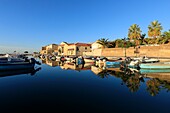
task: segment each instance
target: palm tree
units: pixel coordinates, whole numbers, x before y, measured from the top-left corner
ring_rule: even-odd
[[[161,25],[161,22],[160,24],[157,20],[152,22],[151,23],[148,27],[148,36],[151,37],[155,38],[161,35],[161,30],[163,29]]]
[[[128,38],[129,36],[130,40],[134,40],[135,42],[135,50],[136,48],[135,52],[138,53],[138,49],[140,44],[140,41],[139,41],[141,38],[141,32],[142,32],[139,26],[140,25],[134,24],[133,25],[132,24],[128,30]]]
[[[163,33],[162,37],[170,39],[170,30],[168,31],[163,32]]]
[[[141,37],[141,32],[142,32],[139,26],[140,25],[134,24],[133,25],[132,24],[128,30],[128,36],[130,39],[131,40],[135,40],[136,45],[139,45],[139,41]]]
[[[97,39],[97,43],[102,45],[104,49],[105,48],[108,47],[108,39],[102,38],[98,40]]]
[[[115,42],[116,46],[115,44],[115,47],[122,47],[122,42],[124,42],[120,39],[116,39]]]
[[[109,42],[108,43],[108,48],[115,48],[116,46],[116,42],[115,41],[111,41]]]
[[[162,37],[162,42],[163,44],[168,43],[170,42],[170,30],[168,31],[163,32]]]
[[[133,25],[132,24],[128,30],[128,36],[130,39],[131,40],[139,40],[141,36],[141,32],[142,32],[139,26],[140,25],[134,24]]]

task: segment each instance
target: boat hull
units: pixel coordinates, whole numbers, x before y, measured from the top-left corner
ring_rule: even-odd
[[[106,61],[106,65],[109,66],[116,65],[120,65],[121,62],[112,62]]]
[[[85,63],[94,63],[95,61],[96,60],[90,59],[88,59],[84,58]]]
[[[153,63],[149,64],[141,64],[139,65],[141,69],[170,69],[170,63]]]
[[[0,63],[0,70],[12,70],[25,69],[34,68],[35,63],[23,62],[17,62],[13,63]]]
[[[140,69],[140,73],[142,74],[155,73],[170,73],[170,69]]]

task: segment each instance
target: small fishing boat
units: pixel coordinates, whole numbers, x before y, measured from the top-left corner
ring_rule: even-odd
[[[12,62],[22,62],[26,60],[24,59],[28,57],[13,56],[12,56],[8,54],[4,55],[6,56],[0,56],[0,60],[1,64],[3,61],[4,63],[9,61]]]
[[[142,63],[152,63],[159,62],[159,59],[151,58],[149,58],[145,56],[144,57],[134,58],[134,60],[138,60]]]
[[[159,60],[158,59],[150,58],[152,59],[147,58],[149,59],[142,59],[142,61],[140,62],[145,63],[152,63],[159,62]]]
[[[145,63],[147,64],[143,63],[139,64],[139,67],[142,69],[170,69],[170,62],[161,62],[159,63]]]
[[[138,60],[134,60],[130,61],[130,63],[128,65],[129,68],[139,68],[140,61]]]
[[[120,65],[121,62],[119,61],[114,61],[116,62],[110,61],[106,61],[106,66],[119,65]]]
[[[12,61],[0,62],[0,70],[11,70],[24,69],[33,68],[35,64],[36,64],[40,65],[41,63],[37,61],[33,58],[29,59],[31,60],[28,59],[24,61],[16,62]]]

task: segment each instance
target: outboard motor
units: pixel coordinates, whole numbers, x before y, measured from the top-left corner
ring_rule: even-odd
[[[42,64],[38,61],[34,62],[39,65],[40,65]]]
[[[31,58],[30,61],[30,63],[36,63],[36,60],[33,58]]]
[[[25,62],[29,62],[29,61],[28,57],[26,57],[24,58]]]
[[[41,63],[37,61],[33,58],[31,58],[30,61],[30,63],[35,63],[39,65],[41,65]]]

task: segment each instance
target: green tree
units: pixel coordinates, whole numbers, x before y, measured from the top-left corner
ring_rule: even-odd
[[[128,30],[128,36],[130,39],[131,40],[139,40],[141,36],[141,32],[142,32],[139,26],[140,25],[134,24],[133,25],[132,24]]]
[[[162,37],[165,38],[166,38],[170,39],[170,30],[168,31],[163,32],[163,33]]]
[[[121,39],[116,39],[115,42],[115,47],[123,47],[123,44],[122,46],[123,42]]]
[[[168,31],[163,32],[161,42],[161,44],[165,44],[170,42],[170,30]]]
[[[109,42],[108,43],[108,48],[115,48],[116,46],[116,42],[115,41],[111,41]]]
[[[129,36],[130,40],[134,40],[137,47],[139,45],[139,41],[141,38],[141,32],[142,32],[139,26],[140,25],[134,24],[133,25],[132,24],[128,30],[128,38]]]
[[[100,38],[102,39],[97,40],[97,43],[102,45],[104,47],[102,48],[107,48],[108,46],[108,42],[109,44],[108,39],[104,38]]]
[[[161,25],[161,22],[160,24],[157,20],[152,22],[151,23],[148,27],[148,36],[151,37],[155,38],[161,35],[161,30],[163,29]]]

